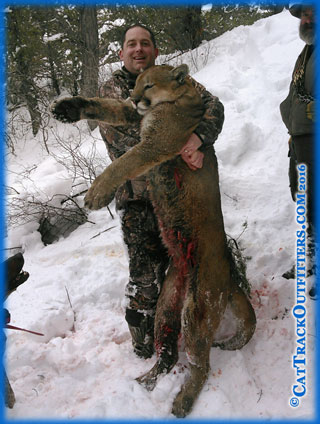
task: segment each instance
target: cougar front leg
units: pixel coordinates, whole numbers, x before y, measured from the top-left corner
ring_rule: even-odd
[[[82,119],[87,119],[101,121],[117,126],[130,124],[141,121],[141,118],[130,101],[122,101],[114,99],[91,98],[87,98],[79,96],[59,100],[53,103],[51,107],[51,111],[54,117],[59,121],[67,123],[76,122]]]
[[[141,175],[145,174],[154,167],[160,163],[171,158],[175,154],[164,152],[156,146],[156,142],[160,139],[154,138],[150,140],[143,140],[109,165],[105,170],[93,183],[85,197],[85,205],[91,209],[98,209],[108,205],[113,198],[114,195],[117,188],[128,180],[133,179]]]
[[[101,175],[96,178],[85,196],[85,206],[91,209],[96,210],[108,205],[111,202],[118,187],[127,181],[141,175],[149,170],[153,163],[148,161],[144,154],[143,149],[141,149],[141,143],[140,143],[114,161],[105,169]]]
[[[181,312],[183,304],[184,295],[183,290],[179,289],[178,271],[172,265],[168,271],[157,305],[157,309],[155,319],[155,344],[157,355],[157,361],[153,368],[147,373],[136,379],[141,384],[149,391],[153,390],[160,375],[169,373],[176,363],[178,359],[178,337],[180,332],[181,322]]]
[[[94,181],[85,198],[85,205],[91,209],[98,209],[108,205],[112,199],[117,188],[126,181],[133,179],[146,173],[159,164],[177,156],[182,147],[188,139],[190,134],[185,132],[181,135],[177,129],[171,131],[172,138],[168,137],[167,119],[159,119],[158,112],[163,110],[163,114],[168,113],[169,107],[165,108],[160,105],[157,109],[157,113],[149,112],[142,122],[141,141],[116,160]],[[180,136],[178,146],[171,141]],[[107,98],[105,101],[110,102]]]
[[[114,161],[110,166],[106,168],[104,172],[96,178],[87,193],[85,197],[85,206],[93,210],[97,210],[109,204],[113,200],[116,190],[121,183],[121,182],[117,183],[115,176],[112,172],[112,165],[118,161]]]

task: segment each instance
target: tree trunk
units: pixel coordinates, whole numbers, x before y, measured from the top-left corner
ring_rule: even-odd
[[[20,42],[16,46],[17,50],[16,57],[17,87],[18,95],[22,100],[26,102],[29,113],[31,118],[32,130],[34,137],[38,133],[41,123],[41,114],[39,109],[37,89],[34,82],[32,74],[32,68],[30,65],[30,58],[26,53],[24,44]],[[20,34],[21,28],[19,24],[19,17],[20,10],[18,8],[12,10],[11,17],[12,22],[11,29],[14,33],[15,39],[20,41]]]
[[[80,31],[82,40],[82,65],[81,88],[81,95],[87,97],[93,97],[98,95],[98,82],[99,60],[99,44],[98,33],[97,10],[95,6],[89,7],[80,7]],[[98,124],[94,121],[88,121],[88,125],[92,131]]]
[[[203,29],[201,15],[201,6],[191,6],[186,8],[185,14],[183,18],[183,31],[187,36],[189,44],[191,49],[193,49],[197,47],[201,44],[202,38]]]
[[[49,64],[50,73],[52,85],[52,87],[58,96],[61,94],[59,83],[55,70],[53,55],[52,48],[50,44],[51,43],[47,43],[48,58]]]
[[[169,22],[166,28],[167,35],[171,38],[174,50],[179,50],[182,52],[198,47],[201,43],[203,35],[203,27],[201,13],[201,6],[190,6],[186,7],[178,7],[173,9],[171,14],[169,8]]]

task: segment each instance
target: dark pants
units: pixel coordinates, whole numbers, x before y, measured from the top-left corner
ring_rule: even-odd
[[[315,194],[314,173],[314,137],[311,135],[307,135],[303,136],[298,136],[292,137],[292,140],[290,144],[289,154],[290,158],[289,171],[289,175],[291,194],[294,201],[296,200],[296,194],[298,191],[298,172],[296,168],[298,164],[303,163],[307,165],[307,220],[309,225],[307,229],[307,254],[309,259],[308,274],[311,275],[315,273],[315,251],[316,247],[315,242],[315,213],[314,209],[315,205],[314,198]],[[315,297],[316,290],[314,285],[309,292],[311,297]]]
[[[166,248],[163,246],[158,225],[151,202],[143,200],[139,201],[128,201],[122,213],[122,228],[124,240],[128,249],[130,278],[126,288],[126,295],[128,299],[126,318],[129,325],[138,326],[143,315],[147,315],[154,318],[157,302],[168,265],[169,261]]]
[[[314,209],[315,205],[314,198],[315,194],[314,187],[314,136],[310,135],[304,135],[302,136],[293,136],[290,144],[289,153],[290,160],[289,167],[289,173],[290,187],[292,198],[295,202],[296,198],[296,194],[298,190],[298,178],[297,165],[303,163],[307,165],[307,219],[310,227],[314,227]]]

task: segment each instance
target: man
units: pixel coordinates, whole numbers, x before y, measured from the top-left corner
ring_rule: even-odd
[[[162,243],[156,217],[147,193],[146,180],[144,176],[128,181],[118,189],[115,197],[117,210],[121,211],[121,216],[123,236],[128,249],[130,278],[126,288],[126,295],[128,302],[126,310],[126,318],[132,338],[134,350],[138,356],[146,358],[151,357],[154,351],[153,338],[155,309],[169,260],[166,249]],[[109,98],[124,99],[128,98],[139,73],[153,65],[158,54],[155,38],[151,30],[139,24],[128,28],[124,31],[120,53],[120,58],[123,62],[123,68],[113,73],[112,77],[100,90],[100,96]],[[181,151],[182,158],[195,173],[202,165],[205,149],[211,147],[221,130],[224,118],[224,110],[222,104],[199,84],[192,80],[194,84],[198,88],[207,107],[207,115],[210,117],[203,120]],[[116,159],[139,142],[140,125],[125,127],[113,127],[105,123],[99,123],[101,135],[106,144],[111,161]]]
[[[314,49],[315,34],[314,11],[313,6],[294,4],[288,8],[291,14],[295,17],[300,19],[299,33],[300,37],[306,44],[296,62],[293,73],[288,97],[281,103],[280,107],[281,115],[290,135],[289,146],[289,176],[292,199],[296,201],[296,194],[298,190],[297,183],[298,178],[297,171],[297,165],[303,163],[307,165],[307,199],[308,240],[309,256],[311,260],[314,255],[315,246],[314,235],[314,152],[315,124],[314,105],[315,80],[314,69],[315,56]],[[312,288],[310,292],[311,297],[315,297],[315,288]],[[309,272],[314,272],[311,268]]]

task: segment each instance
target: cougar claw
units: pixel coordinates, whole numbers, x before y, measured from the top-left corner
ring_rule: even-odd
[[[147,373],[142,376],[135,379],[138,383],[144,387],[147,391],[153,391],[154,387],[155,388],[157,381],[157,377],[155,376],[149,376],[149,373]]]

